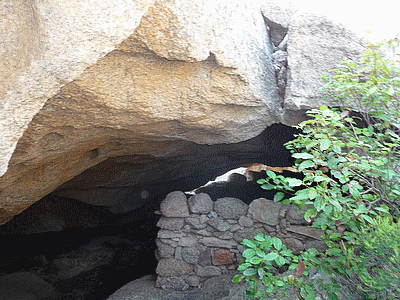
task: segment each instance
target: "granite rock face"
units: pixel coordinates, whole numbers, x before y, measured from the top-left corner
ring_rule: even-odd
[[[16,1],[1,4],[2,12],[0,67],[1,76],[0,87],[0,129],[2,133],[0,148],[0,223],[4,223],[72,178],[110,158],[133,156],[132,168],[151,162],[190,153],[189,145],[230,144],[250,139],[258,135],[268,126],[275,123],[296,124],[304,117],[303,110],[320,105],[318,80],[320,76],[340,63],[343,58],[354,58],[362,47],[358,37],[340,26],[322,17],[307,16],[285,1],[216,1],[212,0],[194,1],[149,0],[131,1],[117,0],[111,5],[103,1],[92,0],[81,3],[74,1]],[[119,180],[98,167],[96,174],[77,183],[89,182],[95,177],[94,184],[97,190],[82,190],[81,198],[99,205],[112,206],[120,205],[115,212],[125,212],[146,202],[149,191],[139,191],[137,202],[126,199],[131,190],[108,190],[110,177]],[[140,168],[132,177],[134,181],[145,177],[156,180],[166,173]],[[277,69],[274,63],[273,52],[287,51],[287,60]]]

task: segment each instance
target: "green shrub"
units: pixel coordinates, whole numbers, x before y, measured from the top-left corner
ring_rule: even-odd
[[[331,109],[326,106],[308,111],[310,119],[298,125],[302,132],[294,140],[286,144],[296,161],[294,168],[303,175],[303,179],[287,178],[267,170],[267,178],[258,181],[262,188],[269,190],[276,189],[281,191],[274,196],[274,201],[281,201],[285,204],[292,203],[299,209],[311,204],[312,208],[306,211],[304,217],[316,227],[326,231],[324,238],[329,249],[325,252],[315,256],[310,260],[322,271],[342,275],[355,285],[360,287],[366,298],[375,299],[387,291],[386,296],[391,297],[398,292],[398,245],[397,236],[389,234],[390,230],[397,230],[397,225],[390,225],[377,219],[381,216],[398,221],[400,214],[400,72],[399,62],[396,58],[386,59],[381,55],[385,46],[399,47],[399,39],[376,45],[368,44],[367,50],[358,63],[345,62],[343,68],[335,70],[332,78],[324,77],[326,84],[325,89],[327,97],[337,102],[340,109]],[[304,283],[286,280],[276,281],[270,273],[259,271],[266,268],[264,256],[269,255],[271,248],[259,249],[260,254],[258,259],[248,258],[254,262],[259,262],[257,271],[249,260],[239,270],[249,270],[244,276],[249,276],[253,291],[247,294],[262,298],[264,293],[258,294],[255,274],[259,275],[258,280],[264,281],[267,276],[267,291],[276,292],[276,286],[289,284],[298,286],[300,299],[315,299],[310,290],[312,283],[305,288]],[[377,235],[376,242],[366,241],[360,244],[360,236]],[[371,259],[380,261],[379,266],[371,267]],[[303,254],[298,257],[289,256],[291,260],[303,260]],[[378,236],[387,238],[385,244],[378,240]],[[331,299],[338,299],[332,291],[329,295]],[[380,251],[385,251],[391,255],[378,255]],[[352,276],[356,272],[357,279]],[[269,254],[261,255],[262,251]]]
[[[375,218],[373,222],[372,226],[363,228],[359,237],[355,241],[355,252],[352,258],[352,270],[357,276],[360,282],[358,288],[367,299],[400,299],[400,223],[394,223],[388,218]]]
[[[243,274],[235,275],[232,282],[239,282],[244,278],[248,282],[250,287],[245,294],[246,298],[265,299],[265,296],[272,296],[277,294],[281,297],[285,296],[285,291],[289,286],[294,286],[298,288],[299,297],[310,299],[314,299],[315,295],[314,291],[310,285],[306,284],[305,279],[302,275],[308,275],[308,267],[316,267],[316,256],[318,253],[314,248],[304,252],[299,256],[293,255],[291,250],[288,250],[279,238],[261,234],[254,236],[254,240],[245,239],[242,243],[247,248],[243,253],[243,258],[242,263],[238,268]],[[286,276],[280,278],[276,276],[287,268],[290,270],[296,269],[296,276],[292,275]],[[264,288],[260,290],[260,282]]]

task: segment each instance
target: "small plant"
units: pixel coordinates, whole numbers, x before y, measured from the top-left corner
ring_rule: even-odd
[[[280,297],[284,297],[286,288],[293,286],[297,288],[300,299],[315,299],[315,294],[311,284],[306,283],[304,276],[308,276],[308,267],[316,267],[316,255],[319,253],[314,249],[310,249],[299,256],[293,255],[291,250],[288,250],[279,238],[261,234],[254,236],[254,240],[244,239],[242,244],[248,248],[243,252],[243,257],[242,264],[237,268],[244,274],[239,274],[233,277],[233,282],[238,282],[244,279],[249,283],[250,287],[245,294],[246,298],[265,299],[266,296],[270,296],[278,294]],[[296,275],[288,275],[280,278],[276,276],[286,267],[291,270],[296,269]],[[260,283],[263,287],[261,290]]]
[[[388,218],[379,218],[373,220],[372,226],[362,228],[360,236],[355,242],[355,250],[352,260],[352,270],[358,277],[360,283],[357,287],[367,299],[400,299],[400,223],[394,223]]]

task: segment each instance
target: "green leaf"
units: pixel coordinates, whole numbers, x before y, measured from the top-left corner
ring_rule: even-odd
[[[239,265],[237,269],[238,271],[242,271],[247,269],[252,266],[250,263],[246,263]]]
[[[317,190],[314,188],[310,188],[308,194],[309,192],[309,199],[311,200],[316,198],[318,194]]]
[[[284,265],[286,261],[285,260],[282,256],[278,256],[280,257],[276,257],[278,258],[275,260],[279,268],[280,267]]]
[[[271,170],[267,170],[266,172],[267,176],[271,178],[272,179],[276,178],[276,174],[272,171]]]
[[[275,237],[271,239],[272,244],[274,245],[275,249],[279,251],[280,250],[281,250],[283,244],[282,241],[278,238]]]
[[[252,276],[256,274],[257,274],[257,270],[253,268],[248,268],[250,269],[246,269],[243,273],[243,275],[248,276]]]
[[[331,146],[331,141],[328,139],[323,139],[322,141],[321,139],[320,145],[320,149],[321,151],[325,151],[327,149]]]
[[[339,300],[338,296],[336,295],[337,294],[331,291],[329,291],[328,294],[329,299],[332,300]]]
[[[248,261],[254,265],[258,265],[263,261],[258,257],[253,257]]]
[[[276,189],[276,186],[269,184],[265,184],[261,185],[261,188],[268,190],[271,190]]]
[[[284,197],[285,196],[283,192],[279,192],[275,194],[274,197],[274,202],[278,202],[281,201]]]
[[[248,259],[252,258],[256,254],[255,250],[251,249],[246,249],[245,251],[244,249],[242,256]]]
[[[232,279],[233,284],[234,283],[238,283],[239,282],[243,279],[243,275],[239,274],[235,275]]]
[[[272,261],[276,259],[279,255],[276,253],[273,252],[268,254],[265,256],[266,261],[267,260],[268,261]]]
[[[374,94],[377,90],[377,86],[373,86],[368,92],[370,95]]]
[[[314,157],[314,156],[308,153],[296,153],[291,156],[295,158],[306,159],[313,159]]]
[[[261,241],[265,241],[264,234],[262,233],[260,233],[255,236],[254,237],[255,240],[259,241],[263,242]]]
[[[314,162],[310,160],[305,160],[307,161],[303,161],[298,167],[299,172],[300,171],[305,169],[310,168],[315,166]]]
[[[242,242],[243,245],[249,248],[253,248],[253,249],[257,248],[257,243],[253,241],[246,239],[245,238]]]
[[[288,183],[290,187],[299,186],[302,184],[302,180],[301,180],[294,178],[287,178]]]
[[[371,224],[373,224],[373,219],[367,215],[364,214],[360,216],[364,217],[362,218],[364,219]]]

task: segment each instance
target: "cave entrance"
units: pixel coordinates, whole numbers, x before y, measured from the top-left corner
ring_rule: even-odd
[[[169,192],[176,191],[190,191],[199,187],[233,169],[257,163],[273,166],[290,166],[292,163],[289,152],[283,146],[299,130],[284,125],[276,124],[269,127],[260,135],[247,141],[226,145],[193,145],[193,150],[188,154],[160,160],[149,157],[139,157],[135,156],[111,158],[89,169],[67,182],[4,225],[0,226],[0,238],[7,249],[0,259],[0,275],[5,276],[17,273],[26,272],[52,285],[54,289],[47,299],[105,299],[119,288],[131,281],[147,274],[153,274],[157,264],[155,257],[158,215],[154,213]],[[213,199],[226,196],[238,198],[245,202],[249,202],[257,198],[255,187],[248,186],[242,176],[210,187],[214,192]],[[141,184],[130,185],[132,178],[142,177]]]

